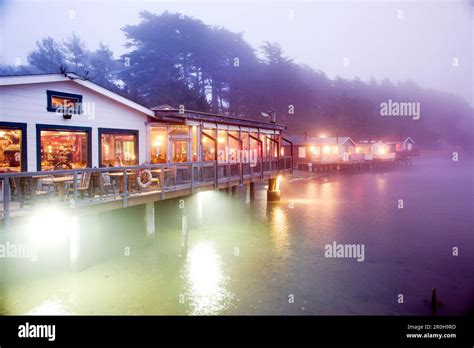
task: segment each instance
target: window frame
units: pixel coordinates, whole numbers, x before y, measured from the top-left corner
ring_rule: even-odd
[[[14,130],[21,130],[21,160],[20,171],[22,172],[26,172],[27,170],[27,123],[9,122],[2,122],[4,121],[0,122],[0,128]]]
[[[76,99],[77,100],[77,104],[76,106],[73,114],[77,115],[82,114],[82,102],[83,96],[78,94],[69,93],[50,90],[46,90],[47,96],[47,111],[50,112],[58,112],[59,108],[58,107],[54,107],[52,103],[52,97],[54,96],[62,98]]]
[[[137,165],[141,164],[140,163],[139,148],[139,130],[135,129],[127,129],[107,128],[98,128],[98,167],[105,167],[102,163],[102,135],[105,134],[131,135],[135,136],[135,143],[134,150],[137,160]]]
[[[36,153],[37,171],[42,171],[41,168],[41,131],[62,131],[81,132],[85,132],[87,135],[87,147],[88,145],[87,154],[87,163],[86,168],[92,168],[92,127],[68,126],[61,125],[43,124],[36,124]]]

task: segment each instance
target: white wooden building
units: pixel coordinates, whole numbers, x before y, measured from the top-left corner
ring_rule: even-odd
[[[249,162],[251,158],[266,159],[279,158],[285,126],[272,122],[262,122],[221,115],[159,107],[150,109],[72,73],[11,76],[0,77],[0,172],[21,171],[34,171],[75,168],[136,165],[144,163],[159,163],[205,161],[215,161],[221,163],[233,161]]]

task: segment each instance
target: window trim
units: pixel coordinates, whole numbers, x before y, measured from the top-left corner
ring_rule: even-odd
[[[68,126],[60,125],[40,124],[36,124],[36,144],[37,166],[37,171],[41,171],[41,131],[61,131],[84,132],[87,134],[87,147],[88,145],[87,154],[87,164],[86,168],[92,168],[92,127]]]
[[[9,122],[0,122],[0,128],[15,130],[21,130],[21,162],[20,171],[22,172],[26,172],[27,170],[27,123]]]
[[[126,129],[106,128],[98,128],[98,167],[104,167],[102,164],[102,147],[101,138],[103,134],[107,134],[130,135],[134,135],[136,140],[134,150],[136,155],[137,161],[137,165],[140,164],[139,147],[139,130],[135,129]]]
[[[52,98],[53,96],[60,97],[64,98],[77,99],[78,103],[78,104],[75,109],[74,114],[78,115],[83,113],[82,112],[82,101],[83,97],[82,95],[69,93],[50,90],[46,90],[47,96],[47,111],[50,112],[57,112],[58,108],[53,106],[52,103]]]

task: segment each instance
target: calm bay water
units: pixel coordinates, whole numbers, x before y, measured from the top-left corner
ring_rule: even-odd
[[[265,187],[257,186],[255,198],[250,204],[245,204],[245,192],[241,189],[234,198],[222,192],[210,192],[185,200],[185,213],[190,224],[187,250],[182,247],[181,213],[178,200],[157,204],[157,229],[154,242],[147,238],[142,207],[103,214],[95,223],[101,224],[101,231],[85,243],[84,252],[94,259],[84,270],[75,273],[68,271],[65,257],[69,248],[40,251],[38,262],[11,260],[2,260],[1,313],[6,314],[271,314],[309,315],[402,314],[430,314],[431,289],[436,288],[442,305],[438,314],[463,314],[474,307],[474,249],[472,163],[454,163],[448,160],[419,159],[412,168],[399,168],[384,172],[361,172],[303,179],[285,178],[282,183],[282,201],[277,203],[267,203]],[[364,244],[365,259],[362,263],[350,258],[325,258],[325,245],[333,243]],[[203,206],[202,225],[198,218],[198,199]],[[452,247],[459,247],[459,256],[452,256]],[[404,210],[397,207],[399,198],[404,200]],[[404,295],[404,304],[397,303],[399,293]]]

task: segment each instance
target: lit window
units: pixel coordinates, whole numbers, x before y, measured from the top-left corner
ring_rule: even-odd
[[[202,132],[201,143],[202,141],[202,157],[203,161],[213,161],[216,159],[215,148],[215,137],[216,133],[215,129],[204,129]]]
[[[56,112],[64,114],[80,114],[81,112],[82,95],[53,91],[47,90],[47,110],[50,112]]]
[[[228,138],[229,146],[229,153],[228,157],[230,162],[235,163],[240,161],[240,149],[239,136],[238,132],[234,131],[230,131],[228,132],[229,136]]]
[[[0,172],[18,172],[25,168],[26,163],[24,163],[23,155],[25,154],[25,145],[23,142],[23,137],[27,134],[24,134],[24,130],[19,127],[4,127],[0,125]]]
[[[218,161],[221,162],[226,162],[227,160],[227,131],[223,130],[218,130]]]
[[[166,163],[167,136],[166,127],[151,127],[151,163]]]
[[[302,146],[301,145],[298,149],[298,154],[299,158],[306,158],[306,147]]]
[[[89,135],[88,131],[68,129],[54,129],[40,129],[40,139],[39,143],[40,159],[40,170],[53,170],[85,168],[89,163]]]
[[[99,127],[99,132],[101,141],[100,166],[116,167],[134,165],[138,164],[138,131],[130,130],[118,130],[100,129]]]

